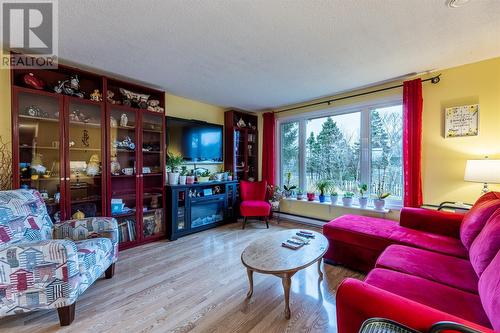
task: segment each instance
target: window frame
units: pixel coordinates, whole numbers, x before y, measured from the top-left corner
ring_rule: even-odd
[[[282,178],[281,140],[282,132],[281,134],[282,125],[288,123],[298,122],[299,126],[298,140],[299,148],[299,187],[305,189],[306,187],[306,145],[307,135],[306,131],[307,121],[311,119],[327,117],[334,117],[340,115],[359,112],[360,116],[360,176],[361,182],[370,184],[371,172],[371,110],[404,104],[403,103],[402,95],[392,96],[364,102],[332,107],[278,118],[276,124],[277,128],[276,143],[277,150],[276,157],[277,165],[275,169],[275,178],[278,186],[282,186],[284,182]],[[386,208],[402,208],[403,198],[400,200],[391,199],[386,201]]]

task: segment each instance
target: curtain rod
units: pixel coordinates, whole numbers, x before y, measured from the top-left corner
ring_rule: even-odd
[[[278,113],[290,111],[319,105],[326,104],[330,105],[333,102],[352,98],[366,95],[376,93],[393,89],[403,87],[403,83],[398,85],[390,86],[391,87],[382,88],[365,92],[347,96],[341,97],[319,102],[312,103],[300,106],[294,107],[272,112],[274,113]],[[436,84],[440,82],[440,78],[441,74],[436,75],[436,76],[422,80],[424,82],[431,81],[431,83]]]

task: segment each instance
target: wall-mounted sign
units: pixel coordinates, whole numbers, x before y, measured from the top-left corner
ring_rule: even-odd
[[[474,105],[469,105],[446,108],[445,111],[445,138],[453,137],[474,136],[478,136],[479,124],[479,104],[472,104]]]

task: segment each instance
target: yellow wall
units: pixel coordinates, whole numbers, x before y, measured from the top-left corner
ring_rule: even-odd
[[[423,153],[422,158],[424,202],[436,204],[442,201],[452,201],[473,202],[479,197],[482,184],[468,183],[463,180],[463,176],[466,159],[480,158],[487,154],[492,158],[500,158],[500,57],[488,60],[439,71],[421,77],[424,79],[442,72],[441,82],[435,85],[428,82],[423,84],[424,109],[423,114]],[[444,107],[480,103],[480,134],[476,137],[445,139],[443,135],[444,121]],[[338,209],[330,211],[315,205],[289,202],[281,209],[286,212],[325,219],[333,218],[341,213]],[[332,106],[338,107],[361,103],[382,98],[389,98],[393,96],[402,95],[402,89],[394,89],[389,91],[336,102]],[[316,102],[402,83],[399,80],[381,85],[312,101]],[[322,105],[316,107],[297,110],[277,114],[277,118],[286,117],[324,109],[329,107]],[[491,190],[500,190],[500,185],[490,185]],[[298,104],[291,107],[302,105]]]
[[[0,69],[0,135],[4,142],[11,142],[11,116],[10,79],[10,70]]]
[[[225,109],[221,107],[197,101],[166,93],[165,99],[166,97],[166,114],[170,116],[188,119],[195,119],[223,125],[224,123],[224,113]]]

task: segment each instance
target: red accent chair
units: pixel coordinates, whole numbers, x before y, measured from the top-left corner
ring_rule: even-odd
[[[244,229],[248,217],[259,217],[264,218],[267,228],[269,228],[269,224],[268,221],[271,210],[271,205],[266,201],[267,187],[267,181],[262,181],[258,182],[240,181],[240,197],[241,195],[240,213],[244,218],[242,226],[242,229]]]
[[[324,233],[335,251],[326,253],[325,258],[359,270],[371,270],[364,281],[345,279],[339,287],[336,296],[338,333],[357,332],[364,320],[374,317],[387,318],[421,331],[426,331],[437,321],[451,321],[463,324],[484,332],[500,331],[500,244],[500,192],[490,192],[480,198],[467,214],[463,215],[412,208],[404,208],[401,213],[401,224],[389,220],[351,216],[343,216],[324,225]]]

